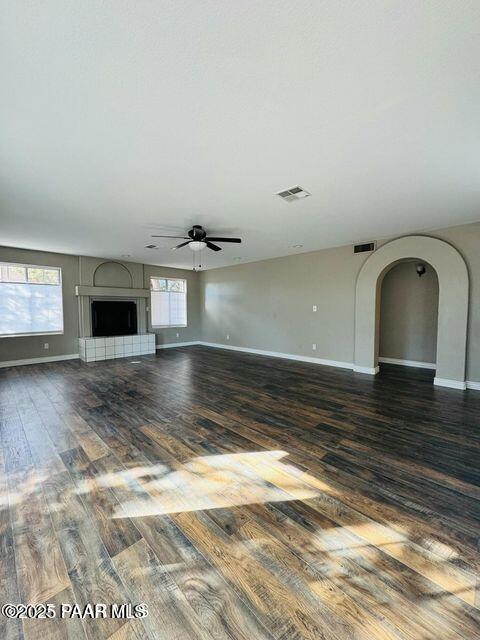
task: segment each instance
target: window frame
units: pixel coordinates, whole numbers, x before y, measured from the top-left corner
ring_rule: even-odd
[[[188,327],[188,294],[187,279],[185,278],[172,277],[160,276],[154,276],[150,275],[150,307],[149,320],[151,329],[185,328]],[[154,292],[151,287],[152,280],[181,281],[184,283],[184,292],[182,292],[185,297],[185,317],[186,321],[185,324],[179,324],[157,325],[153,324],[153,316],[152,293],[162,293],[161,291]]]
[[[61,267],[52,265],[39,265],[28,263],[19,263],[1,260],[0,261],[0,266],[6,265],[11,266],[21,267],[26,269],[27,277],[27,281],[24,282],[6,281],[6,283],[21,285],[53,286],[60,287],[61,295],[61,309],[62,329],[54,331],[41,331],[13,333],[0,333],[0,339],[7,338],[30,337],[48,335],[65,335],[64,295],[63,288],[63,275]],[[58,271],[59,275],[59,284],[28,282],[28,268],[47,270],[49,269]],[[4,281],[0,279],[0,285],[4,283]]]

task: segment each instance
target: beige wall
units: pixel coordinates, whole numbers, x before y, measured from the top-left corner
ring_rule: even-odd
[[[367,255],[353,255],[352,247],[343,247],[208,271],[200,274],[202,302],[202,336],[205,341],[307,356],[313,356],[339,361],[352,362],[353,344],[353,325],[356,275]],[[312,312],[313,305],[317,305],[317,313]],[[314,343],[317,347],[316,351],[311,350]],[[225,339],[228,333],[231,340]]]
[[[426,273],[420,277],[416,274],[416,265],[419,261],[399,262],[386,274],[383,280],[381,290],[380,343],[380,356],[390,358],[431,363],[436,363],[437,320],[438,312],[438,279],[435,271],[430,265],[426,264]]]
[[[64,333],[60,335],[46,335],[15,337],[0,337],[0,362],[55,356],[78,354],[79,323],[78,299],[75,293],[75,284],[90,284],[95,268],[107,259],[88,258],[55,253],[48,253],[0,246],[0,261],[61,267],[62,271],[64,326]],[[133,276],[133,287],[149,287],[149,276],[155,275],[186,278],[188,290],[188,326],[184,328],[155,330],[158,344],[199,340],[200,334],[199,307],[199,289],[198,274],[190,271],[124,262]],[[44,343],[49,343],[49,349],[44,349]],[[179,333],[178,339],[175,333]]]
[[[357,277],[364,262],[370,254],[353,254],[352,246],[337,248],[207,271],[200,274],[202,335],[203,341],[352,363],[354,359],[355,290]],[[467,359],[467,379],[480,382],[480,223],[476,223],[428,233],[452,244],[464,258],[469,272],[470,290]],[[313,314],[312,305],[317,305],[318,311]],[[311,349],[315,342],[317,350]],[[377,243],[382,246],[387,240]]]

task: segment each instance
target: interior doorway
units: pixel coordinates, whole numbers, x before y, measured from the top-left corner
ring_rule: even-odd
[[[436,272],[439,286],[437,324],[436,369],[434,384],[461,389],[466,389],[465,376],[469,290],[469,281],[468,272],[464,259],[456,249],[446,242],[429,236],[406,236],[389,242],[381,246],[369,256],[360,270],[356,285],[355,310],[355,326],[354,371],[362,373],[375,374],[379,371],[378,362],[379,350],[381,285],[385,275],[395,264],[406,260],[429,263]]]
[[[425,261],[411,260],[404,260],[396,263],[384,276],[381,284],[380,307],[380,325],[379,362],[432,369],[436,368],[439,287],[437,274],[434,268]]]

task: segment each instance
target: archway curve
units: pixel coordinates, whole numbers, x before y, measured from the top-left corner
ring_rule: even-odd
[[[102,286],[112,287],[133,288],[133,279],[132,274],[126,266],[120,262],[108,260],[99,264],[96,268],[93,275],[93,285],[101,287]]]
[[[459,252],[449,244],[439,239],[427,236],[406,236],[389,242],[381,246],[366,260],[359,273],[356,285],[355,320],[355,340],[354,371],[375,374],[378,370],[378,348],[380,287],[385,273],[396,263],[405,259],[416,259],[429,263],[435,270],[438,276],[439,288],[437,346],[437,364],[435,384],[465,389],[465,372],[469,285],[468,271],[465,263]]]

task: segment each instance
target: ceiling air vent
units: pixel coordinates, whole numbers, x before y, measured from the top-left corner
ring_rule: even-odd
[[[156,249],[157,247],[157,246],[153,244],[149,244],[148,246],[147,244],[145,248],[152,249]]]
[[[354,248],[354,253],[357,254],[355,253],[369,252],[374,251],[375,247],[375,242],[368,242],[370,243],[366,243],[355,245]]]
[[[288,202],[305,198],[312,195],[307,191],[298,185],[288,189],[277,193],[276,195],[280,196],[282,199]]]

